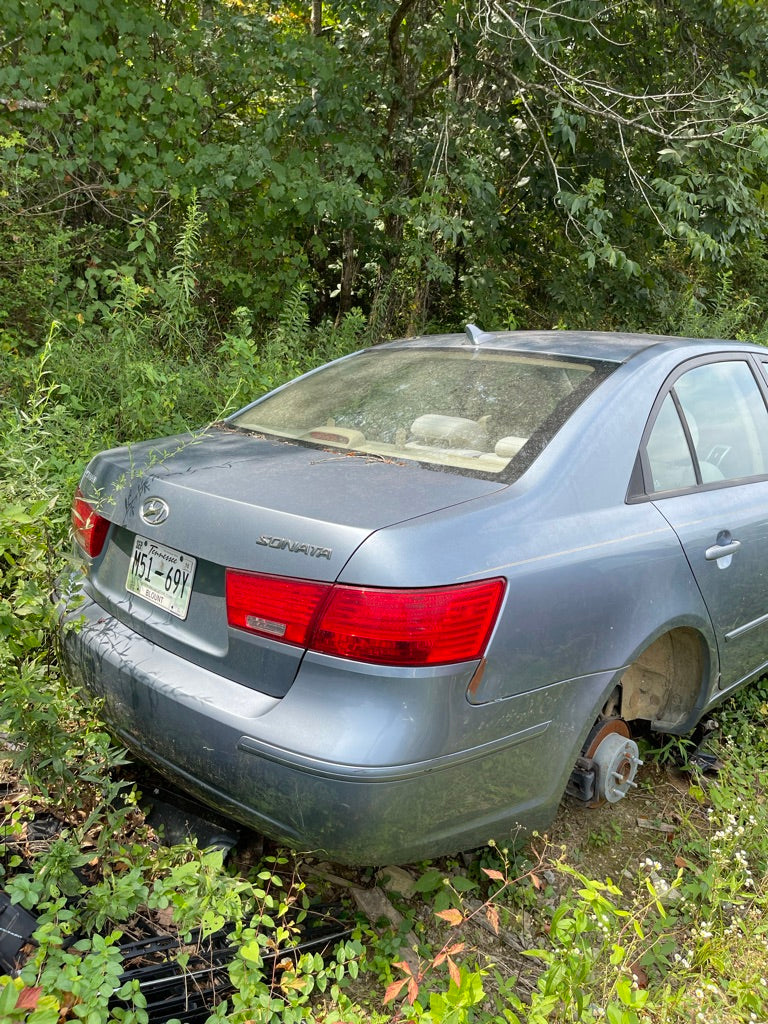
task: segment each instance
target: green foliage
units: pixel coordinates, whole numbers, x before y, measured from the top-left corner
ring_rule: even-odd
[[[695,278],[704,304],[718,289],[717,272],[737,264],[765,234],[768,93],[762,75],[768,15],[760,3],[641,3],[606,10],[590,2],[544,3],[531,18],[523,2],[488,3],[472,18],[459,3],[325,0],[321,33],[307,32],[307,6],[263,2],[155,5],[143,0],[93,2],[8,0],[0,29],[0,103],[9,123],[0,136],[0,193],[7,201],[0,225],[5,350],[32,345],[46,316],[97,323],[128,277],[151,292],[131,294],[153,320],[155,345],[215,347],[231,330],[234,310],[247,307],[255,324],[274,324],[295,288],[311,288],[310,323],[340,322],[355,306],[363,310],[374,338],[477,318],[487,327],[520,325],[645,326]],[[765,290],[749,287],[748,293],[766,314]]]
[[[116,924],[131,918],[141,906],[146,904],[149,890],[141,868],[135,865],[126,868],[120,865],[124,869],[116,873],[113,869],[106,872],[102,880],[89,887],[85,895],[81,917],[82,926],[87,932],[102,931],[109,922]],[[93,858],[89,854],[86,863]]]
[[[120,983],[123,966],[120,952],[117,945],[121,937],[121,932],[112,932],[105,936],[98,935],[64,946],[67,932],[52,922],[39,928],[36,934],[40,945],[36,958],[25,967],[19,979],[26,984],[28,992],[41,996],[37,1006],[71,1006],[75,1018],[90,1024],[101,1024],[118,1019],[135,1024],[146,1024],[148,1018],[144,1009],[146,1001],[133,982]],[[109,1005],[115,995],[127,1002],[130,1008],[118,1017],[110,1012]],[[18,1018],[30,1022],[37,1022],[37,1007],[30,1015]]]
[[[34,343],[43,331],[52,297],[60,287],[69,265],[69,253],[79,233],[63,226],[56,218],[45,212],[33,218],[25,215],[25,192],[39,177],[34,169],[6,163],[5,156],[26,142],[18,131],[12,130],[5,134],[0,130],[0,165],[5,171],[0,178],[0,271],[0,358],[8,358],[10,354]]]
[[[54,476],[44,455],[47,441],[51,441],[52,456],[64,440],[49,433],[48,417],[57,392],[47,370],[51,337],[38,362],[38,368],[26,408],[5,410],[3,426],[5,441],[2,453],[2,505],[0,509],[0,665],[4,680],[3,721],[11,747],[12,760],[24,768],[30,780],[43,793],[67,806],[73,800],[83,805],[98,798],[96,793],[71,786],[94,765],[119,763],[119,756],[111,747],[108,737],[99,729],[83,732],[75,728],[71,700],[55,667],[52,637],[57,618],[50,596],[55,587],[57,564],[52,556],[53,547],[64,542],[66,513],[61,509]]]

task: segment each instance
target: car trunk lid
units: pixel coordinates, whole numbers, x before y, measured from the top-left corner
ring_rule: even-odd
[[[400,463],[251,435],[226,428],[102,453],[88,466],[81,483],[84,495],[113,525],[103,553],[94,561],[86,588],[89,595],[119,620],[147,638],[204,667],[274,695],[282,695],[292,683],[303,652],[300,647],[228,629],[224,593],[226,568],[330,582],[336,579],[353,552],[373,532],[489,493],[505,485],[498,482],[445,472],[406,462]],[[136,560],[156,554],[163,573],[170,572],[173,586],[174,556],[181,556],[181,569],[194,575],[189,603],[162,608],[164,574],[152,592],[136,587]]]

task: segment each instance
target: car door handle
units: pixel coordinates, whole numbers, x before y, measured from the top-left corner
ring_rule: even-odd
[[[741,542],[737,540],[732,540],[731,542],[723,544],[717,544],[710,547],[705,551],[705,558],[708,560],[716,560],[734,554],[741,546]]]

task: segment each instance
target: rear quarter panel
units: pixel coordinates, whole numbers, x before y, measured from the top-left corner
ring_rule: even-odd
[[[421,586],[503,575],[508,582],[505,601],[488,653],[481,680],[473,682],[469,695],[472,702],[484,703],[585,675],[606,672],[617,673],[662,632],[679,625],[700,630],[709,648],[713,679],[718,663],[710,618],[676,535],[651,503],[627,504],[626,494],[637,451],[650,408],[668,373],[680,359],[678,353],[663,353],[655,358],[637,357],[617,369],[575,413],[523,477],[500,493],[374,533],[351,558],[339,578],[345,582],[387,586]]]

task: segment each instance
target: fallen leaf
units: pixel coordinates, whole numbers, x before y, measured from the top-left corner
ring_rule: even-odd
[[[458,926],[463,922],[464,918],[462,912],[455,908],[450,908],[442,911],[436,912],[436,916],[444,920],[452,926]]]
[[[633,976],[633,980],[637,986],[638,989],[647,989],[648,985],[648,975],[646,970],[638,963],[634,963],[630,965],[630,970]]]
[[[693,863],[687,860],[683,856],[679,855],[673,860],[676,867],[690,871],[697,875],[701,875],[701,869]]]
[[[35,987],[27,987],[22,989],[19,994],[16,1004],[16,1009],[27,1009],[34,1010],[37,1006],[39,1000],[42,993],[42,987],[39,986]]]
[[[170,930],[174,920],[173,908],[169,906],[170,907],[161,908],[155,911],[155,918],[158,928],[165,930]]]

